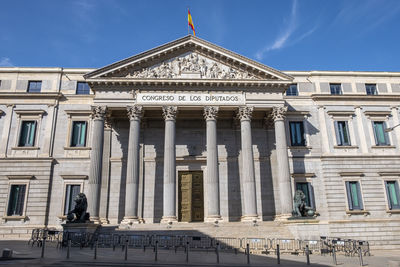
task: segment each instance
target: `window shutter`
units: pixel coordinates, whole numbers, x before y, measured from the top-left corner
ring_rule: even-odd
[[[389,188],[389,183],[388,185],[387,181],[385,181],[385,187],[387,198],[389,210],[392,210],[391,196],[390,193],[388,186]]]
[[[345,130],[347,137],[347,144],[345,144],[350,146],[351,145],[351,141],[350,137],[349,130],[348,122],[346,120],[345,123]]]
[[[30,123],[29,132],[29,138],[28,142],[29,146],[32,146],[33,147],[35,143],[35,139],[36,127],[36,121]]]
[[[380,145],[379,144],[377,133],[377,127],[375,123],[376,122],[372,122],[373,131],[376,145]]]
[[[86,144],[86,128],[87,122],[82,122],[81,125],[80,140],[80,144],[81,146],[85,146]]]
[[[346,191],[347,195],[348,203],[349,210],[353,210],[353,206],[352,199],[351,195],[350,182],[347,181],[345,182],[346,186]]]
[[[26,185],[19,185],[18,188],[19,188],[17,196],[17,202],[16,206],[15,215],[19,215],[22,216],[23,212],[25,196],[25,193]]]
[[[339,146],[343,145],[342,142],[341,138],[340,137],[339,126],[337,121],[334,121],[335,132],[336,136],[337,144]]]
[[[360,182],[357,182],[357,195],[359,202],[359,206],[362,211],[364,209],[363,205],[363,201],[360,188]]]

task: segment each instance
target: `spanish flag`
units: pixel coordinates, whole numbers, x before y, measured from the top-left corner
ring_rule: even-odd
[[[191,15],[189,9],[188,10],[188,24],[191,28],[193,30],[193,34],[195,37],[195,31],[194,26]]]

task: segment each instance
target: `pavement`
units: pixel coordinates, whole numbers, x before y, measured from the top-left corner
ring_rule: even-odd
[[[186,262],[186,254],[184,250],[180,249],[175,253],[174,249],[169,250],[159,249],[156,262],[154,249],[128,249],[127,260],[125,260],[125,252],[120,248],[116,248],[115,251],[111,248],[97,248],[97,258],[94,259],[95,249],[72,247],[70,251],[70,258],[67,260],[67,249],[57,249],[55,243],[47,243],[44,252],[44,257],[41,259],[42,247],[27,245],[27,241],[0,241],[0,251],[6,248],[13,250],[13,259],[4,259],[0,258],[0,265],[10,266],[306,266],[306,255],[281,255],[281,260],[280,265],[278,265],[276,255],[252,254],[249,259],[251,264],[247,264],[247,256],[242,253],[235,254],[232,252],[220,252],[218,264],[215,251],[189,251],[188,260]],[[379,267],[388,266],[400,266],[400,251],[372,251],[372,255],[363,257],[364,266],[375,266]],[[311,254],[310,257],[310,266],[334,266],[332,256],[324,256]],[[337,264],[340,266],[360,266],[359,257],[346,257],[342,255],[337,255]]]

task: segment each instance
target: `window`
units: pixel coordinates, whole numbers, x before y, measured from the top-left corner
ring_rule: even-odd
[[[358,181],[346,181],[346,185],[347,197],[348,202],[349,210],[363,210],[362,196],[361,195],[360,185]]]
[[[36,122],[37,121],[22,121],[18,146],[23,147],[33,147],[35,144],[36,123]]]
[[[85,121],[73,121],[72,128],[71,147],[85,147],[86,145],[86,136],[87,122]]]
[[[286,95],[289,96],[298,96],[297,84],[293,84],[291,85],[290,85],[286,92]]]
[[[330,89],[331,95],[342,95],[342,91],[341,84],[330,84]]]
[[[351,146],[350,139],[347,121],[335,121],[335,130],[337,142],[338,147],[339,146]]]
[[[41,91],[41,89],[42,81],[29,81],[28,85],[28,89],[27,92],[32,93],[37,93]]]
[[[313,189],[311,183],[307,182],[297,182],[296,185],[296,190],[300,190],[304,193],[306,197],[305,201],[307,206],[312,208],[315,209],[314,198]]]
[[[304,129],[303,122],[301,121],[298,121],[294,122],[289,122],[290,130],[291,146],[305,146]]]
[[[23,214],[24,205],[26,189],[26,185],[17,184],[13,184],[12,186],[11,184],[9,199],[7,212],[7,216],[22,216]]]
[[[377,95],[377,91],[376,84],[365,84],[366,92],[367,95]]]
[[[68,184],[66,187],[64,207],[64,214],[67,215],[69,211],[73,210],[75,207],[75,202],[74,200],[76,196],[80,193],[80,185],[78,184]]]
[[[81,95],[90,94],[90,88],[88,84],[89,83],[83,82],[79,82],[77,83],[76,94]]]
[[[385,184],[388,201],[388,205],[390,210],[395,209],[400,209],[400,201],[399,186],[397,181],[385,181]]]
[[[389,140],[387,132],[385,131],[386,129],[386,125],[384,121],[374,121],[372,122],[374,135],[375,137],[376,145],[378,146],[382,146],[389,145]]]

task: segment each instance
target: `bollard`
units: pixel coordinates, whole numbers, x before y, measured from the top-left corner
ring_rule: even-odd
[[[186,262],[189,262],[189,242],[186,242]]]
[[[360,266],[361,266],[365,265],[363,263],[363,259],[361,247],[359,245],[358,250],[359,258]]]
[[[220,245],[217,241],[217,243],[216,246],[217,244],[216,249],[217,261],[218,265],[220,260],[219,257],[219,253]]]
[[[334,245],[333,244],[332,252],[333,260],[333,264],[336,265],[337,265],[336,253],[336,249]]]
[[[155,248],[155,261],[159,260],[158,259],[158,241],[156,241]]]
[[[249,245],[247,242],[246,247],[247,260],[247,264],[250,264],[250,254]]]
[[[306,245],[306,255],[307,265],[310,265],[310,260],[309,253],[310,255],[309,247],[310,246]]]
[[[277,250],[276,248],[277,258],[277,264],[280,264],[280,248],[278,243],[277,245]]]
[[[126,239],[125,244],[125,260],[127,260],[128,250],[128,239]]]
[[[44,235],[42,245],[41,258],[44,258],[44,254],[46,241],[46,237]]]
[[[67,259],[71,258],[70,257],[70,253],[71,241],[72,240],[68,239],[67,248]]]
[[[98,240],[95,241],[94,254],[94,258],[96,261],[97,257],[97,252],[98,244]]]

